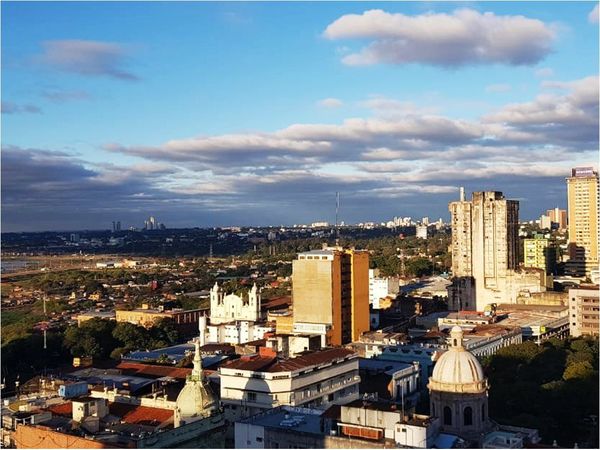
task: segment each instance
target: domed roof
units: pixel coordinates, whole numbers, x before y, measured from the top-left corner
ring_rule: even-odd
[[[429,384],[430,390],[449,392],[479,393],[487,390],[487,382],[482,369],[481,365],[475,356],[465,349],[462,344],[463,334],[461,327],[456,326],[451,329],[451,345],[448,351],[443,354],[436,363]]]

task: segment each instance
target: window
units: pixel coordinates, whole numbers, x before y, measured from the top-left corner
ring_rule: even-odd
[[[263,442],[263,438],[261,437],[256,437],[256,441],[259,442]]]
[[[252,392],[248,392],[247,395],[248,401],[256,401],[257,396],[256,393]]]
[[[450,407],[446,406],[445,406],[443,410],[443,421],[444,425],[452,425],[452,411]]]
[[[482,422],[485,421],[485,404],[483,404],[481,410],[481,418]]]
[[[465,426],[469,426],[473,424],[472,409],[472,408],[468,406],[464,409],[463,414],[463,423]]]

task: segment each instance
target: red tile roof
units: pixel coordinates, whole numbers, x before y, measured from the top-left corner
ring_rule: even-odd
[[[72,417],[72,403],[73,402],[69,401],[68,402],[51,406],[47,408],[50,411],[55,415]]]
[[[327,363],[337,359],[342,359],[354,354],[354,351],[342,348],[331,348],[313,352],[308,352],[298,357],[287,359],[279,359],[261,356],[243,357],[228,364],[223,366],[223,368],[265,372],[285,372],[299,370],[313,366]]]
[[[110,403],[109,408],[110,414],[120,417],[125,423],[147,425],[158,425],[163,422],[172,418],[173,414],[172,410],[120,403]]]
[[[170,377],[178,379],[186,379],[187,375],[191,374],[192,369],[188,368],[183,368],[163,366],[139,363],[131,362],[122,362],[117,365],[117,368],[130,375],[154,377],[158,378],[163,377]]]

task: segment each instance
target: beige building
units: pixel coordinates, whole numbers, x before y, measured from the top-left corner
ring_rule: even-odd
[[[283,405],[310,407],[325,409],[334,404],[343,404],[358,398],[360,381],[358,355],[349,350],[340,348],[331,348],[304,354],[295,358],[283,359],[265,355],[244,356],[219,368],[221,400],[226,416],[230,420],[246,417]]]
[[[583,285],[575,289],[569,289],[569,323],[571,336],[598,336],[600,333],[600,294],[598,285]]]
[[[519,205],[518,201],[505,199],[501,192],[473,192],[471,201],[465,201],[464,191],[461,187],[461,200],[448,204],[451,213],[452,237],[452,260],[453,284],[448,288],[449,308],[459,310],[475,310],[482,311],[487,304],[510,302],[506,290],[507,279],[518,266],[518,217]]]
[[[557,224],[559,230],[563,231],[567,229],[567,211],[557,207],[546,211],[546,216],[548,216],[552,222]]]
[[[569,260],[567,264],[567,273],[577,276],[589,276],[591,271],[598,268],[598,230],[599,208],[599,185],[598,172],[589,167],[572,168],[572,176],[567,178],[569,229]]]
[[[116,322],[128,322],[136,325],[140,325],[149,328],[153,326],[157,320],[164,318],[171,318],[179,330],[184,334],[197,334],[199,319],[203,314],[203,310],[190,310],[176,309],[170,310],[156,309],[152,309],[145,303],[141,309],[127,310],[116,310]]]
[[[301,253],[293,263],[293,301],[294,333],[323,334],[325,343],[333,345],[341,345],[357,340],[362,333],[369,330],[369,252],[333,247]]]

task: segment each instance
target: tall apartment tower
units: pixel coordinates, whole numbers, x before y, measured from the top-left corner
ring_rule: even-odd
[[[316,250],[300,253],[297,259],[293,261],[293,310],[294,332],[305,334],[321,334],[323,345],[340,345],[356,341],[362,333],[369,330],[369,252],[335,247],[326,247],[321,250]]]
[[[598,172],[591,167],[572,168],[572,176],[567,178],[568,205],[569,253],[569,259],[566,269],[568,273],[577,276],[590,276],[591,271],[598,268],[598,232],[599,210],[599,183]]]
[[[460,200],[449,204],[451,214],[452,236],[452,261],[453,283],[448,289],[449,297],[449,309],[460,310],[474,310],[483,311],[487,303],[504,303],[508,291],[507,280],[518,265],[518,218],[519,202],[505,199],[501,192],[474,192],[470,201],[465,200],[464,191],[461,187]]]

